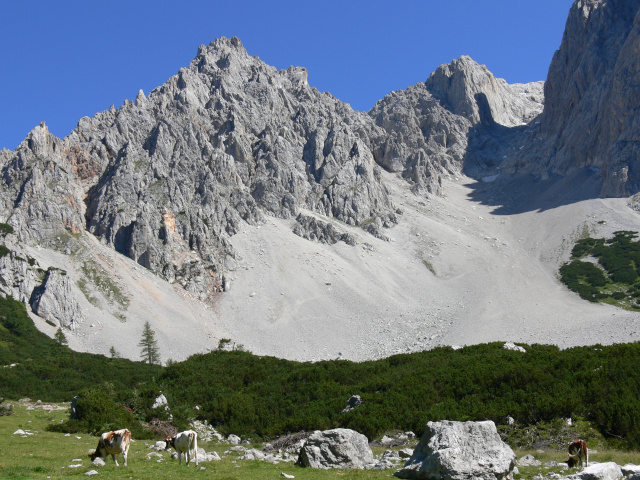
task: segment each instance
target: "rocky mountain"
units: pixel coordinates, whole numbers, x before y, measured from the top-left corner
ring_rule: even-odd
[[[278,70],[249,55],[238,38],[222,38],[199,48],[194,60],[161,86],[122,105],[81,119],[72,134],[60,140],[49,133],[44,123],[34,129],[15,151],[0,151],[0,214],[6,251],[0,260],[0,290],[22,300],[49,327],[63,326],[74,331],[73,348],[104,352],[115,342],[135,359],[135,327],[148,320],[160,331],[167,351],[176,357],[213,347],[225,335],[264,353],[308,359],[303,345],[291,356],[283,350],[303,334],[310,351],[333,342],[351,358],[361,359],[388,353],[383,340],[366,337],[399,332],[390,343],[408,344],[407,324],[384,325],[385,314],[424,323],[427,334],[411,348],[426,348],[449,342],[443,332],[454,327],[452,318],[467,318],[458,310],[492,283],[454,286],[448,279],[466,276],[460,253],[444,253],[459,242],[476,246],[477,259],[495,255],[485,242],[498,242],[497,235],[521,237],[522,231],[489,229],[468,218],[485,205],[464,203],[446,206],[456,180],[470,177],[496,191],[507,192],[513,182],[533,174],[540,180],[569,176],[586,167],[599,171],[602,195],[627,195],[638,191],[635,162],[635,18],[640,2],[582,0],[574,2],[561,46],[552,62],[547,82],[510,85],[465,55],[440,67],[423,82],[383,97],[369,113],[356,112],[347,104],[308,85],[305,68]],[[580,227],[580,218],[564,223],[550,248],[561,253],[545,267],[549,271],[567,253],[558,244]],[[404,279],[395,270],[413,271],[414,257],[423,269]],[[536,185],[539,192],[562,188],[553,183]],[[345,324],[327,329],[321,326],[327,318]],[[379,255],[381,264],[363,264],[361,259]],[[422,290],[448,297],[420,299]],[[447,309],[446,315],[432,315],[430,309]],[[91,327],[109,339],[93,338]],[[630,220],[623,215],[615,221],[626,226]],[[367,345],[354,353],[353,342]],[[338,298],[326,295],[336,286]]]
[[[586,168],[598,173],[601,183],[601,196],[625,196],[637,193],[640,187],[638,137],[638,109],[640,105],[640,55],[640,2],[636,0],[580,0],[574,2],[569,13],[561,45],[553,57],[544,89],[545,109],[538,126],[526,142],[527,148],[519,155],[512,155],[510,171],[531,172],[541,177],[573,175],[578,170]]]
[[[480,132],[493,129],[497,126],[507,129],[527,124],[539,115],[543,108],[543,82],[509,85],[502,79],[497,78],[483,65],[479,65],[467,56],[463,56],[449,64],[440,66],[424,83],[417,84],[404,91],[393,92],[377,103],[369,113],[386,134],[376,138],[374,153],[379,164],[389,171],[399,171],[414,184],[414,190],[432,193],[441,193],[442,176],[456,175],[463,171],[479,170],[467,160],[469,145]]]

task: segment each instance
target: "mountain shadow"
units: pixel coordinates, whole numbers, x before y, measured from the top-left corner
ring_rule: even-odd
[[[495,207],[493,213],[500,215],[509,215],[531,211],[542,211],[565,205],[599,197],[602,186],[602,180],[597,169],[586,167],[576,168],[569,174],[562,176],[550,174],[545,178],[529,173],[519,173],[518,168],[520,164],[521,152],[525,151],[528,159],[535,155],[535,140],[540,133],[539,122],[537,118],[525,125],[513,127],[508,127],[498,124],[493,118],[487,98],[483,92],[475,95],[482,120],[468,131],[468,146],[463,163],[463,173],[477,181],[469,186],[472,187],[471,200]],[[507,171],[502,170],[503,165],[507,167]]]

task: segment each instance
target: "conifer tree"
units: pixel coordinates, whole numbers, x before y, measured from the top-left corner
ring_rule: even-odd
[[[157,345],[157,341],[155,338],[155,333],[152,329],[149,322],[146,320],[144,327],[141,340],[138,345],[141,347],[141,356],[144,361],[150,364],[158,364],[160,360],[159,353],[159,349]]]
[[[56,332],[54,336],[55,341],[60,345],[63,346],[68,346],[68,342],[61,328],[59,327]]]

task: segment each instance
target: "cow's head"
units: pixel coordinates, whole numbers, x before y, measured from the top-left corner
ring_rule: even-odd
[[[166,437],[164,441],[166,442],[166,447],[167,449],[171,446],[175,448],[175,441],[176,437],[174,436],[168,436],[170,437]]]
[[[577,463],[578,463],[576,459],[574,457],[570,457],[566,462],[569,468],[573,468],[576,467]]]

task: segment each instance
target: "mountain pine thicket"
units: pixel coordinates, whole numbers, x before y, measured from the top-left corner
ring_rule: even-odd
[[[359,363],[347,361],[295,362],[269,357],[260,357],[244,351],[218,351],[196,355],[167,367],[71,351],[37,330],[20,302],[8,298],[0,300],[0,363],[0,382],[5,399],[18,399],[26,396],[46,401],[69,401],[78,394],[79,418],[57,425],[56,430],[95,432],[125,426],[135,431],[138,438],[153,438],[156,434],[142,424],[156,419],[168,420],[167,411],[152,408],[155,397],[161,392],[167,397],[176,427],[186,426],[191,418],[207,420],[220,431],[266,438],[292,432],[340,427],[352,428],[374,439],[390,429],[411,430],[420,434],[429,420],[493,420],[499,423],[509,414],[519,425],[531,425],[564,417],[588,419],[605,436],[619,439],[618,445],[640,448],[640,372],[636,367],[640,360],[640,344],[580,347],[563,350],[553,346],[525,345],[526,353],[504,349],[502,342],[455,349],[447,347]],[[355,393],[363,397],[363,405],[347,413],[341,413],[348,398]]]

